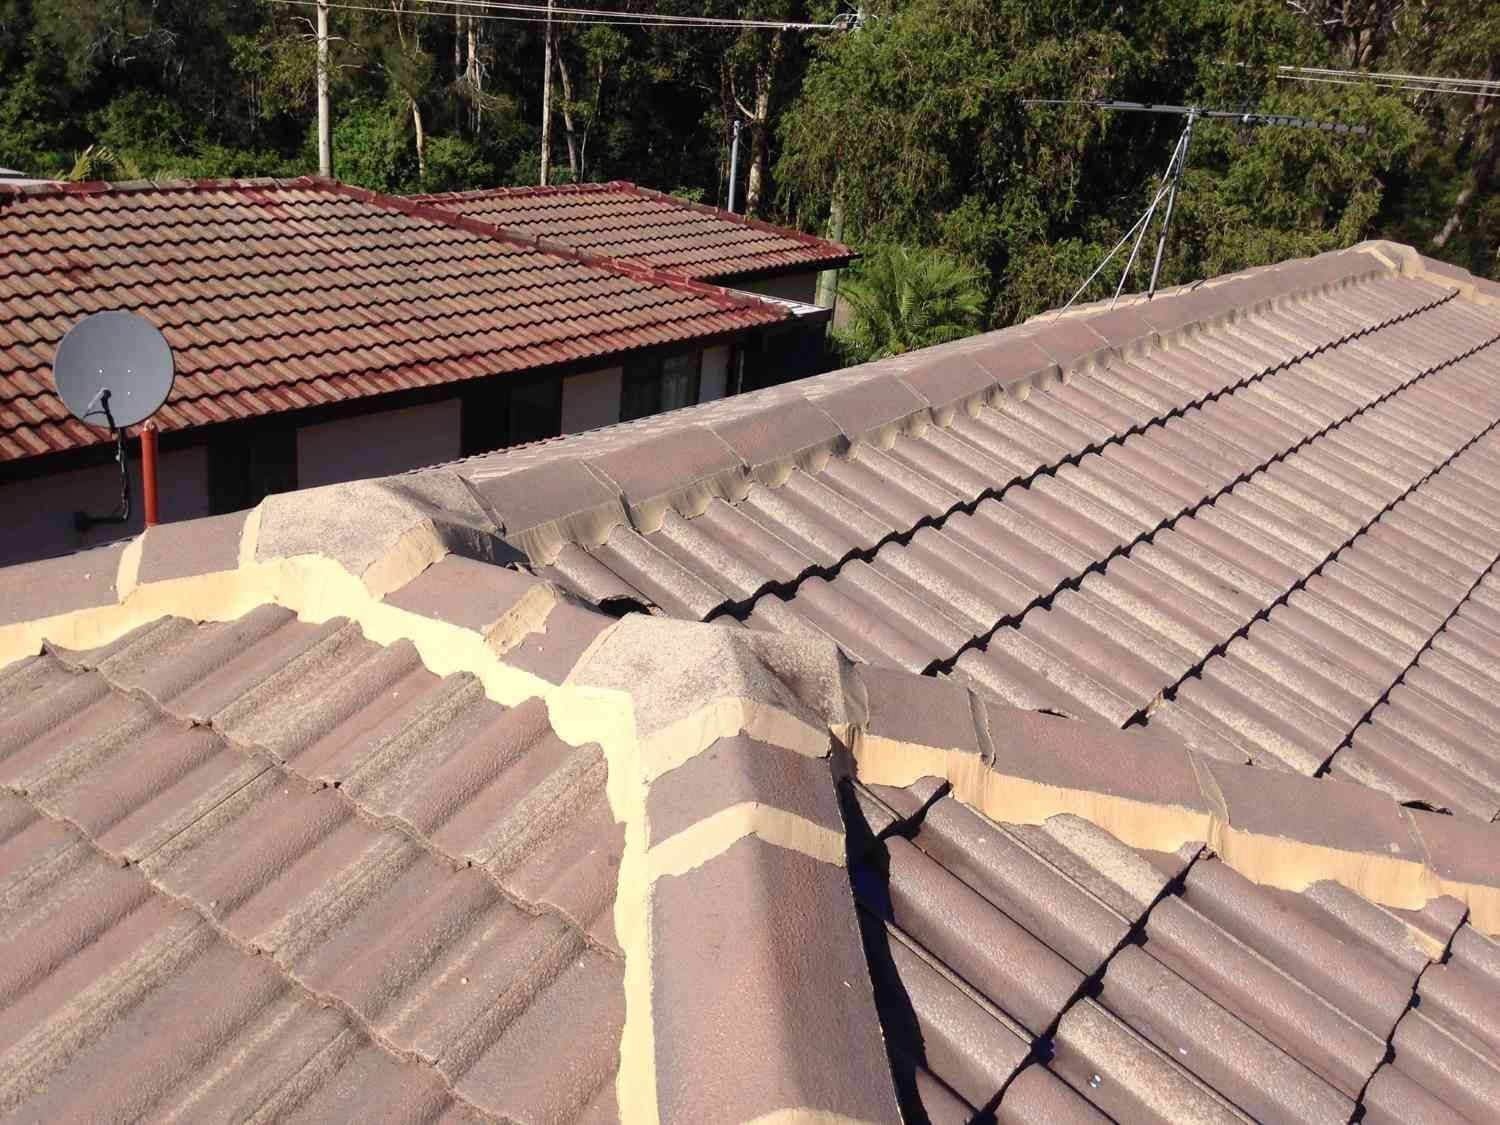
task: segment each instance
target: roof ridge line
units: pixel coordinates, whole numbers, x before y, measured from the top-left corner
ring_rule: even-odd
[[[609,184],[648,200],[671,204],[682,210],[694,211],[763,232],[791,238],[806,245],[838,251],[845,255],[853,255],[853,250],[847,245],[804,232],[795,227],[780,227],[758,218],[687,199],[638,185],[631,181],[617,180]]]
[[[603,193],[613,187],[613,182],[590,181],[577,183],[549,185],[498,185],[494,187],[414,194],[401,197],[424,202],[439,202],[443,200],[463,200],[493,198],[519,198],[542,197],[555,195]]]
[[[1466,903],[1477,929],[1500,935],[1500,825],[1479,819],[1406,809],[1388,794],[1357,783],[1278,772],[1207,756],[1166,731],[1123,731],[1103,721],[1062,717],[1011,707],[969,687],[916,674],[878,669],[870,719],[851,731],[854,775],[863,785],[907,786],[924,775],[946,780],[959,801],[999,822],[1038,824],[1062,812],[1080,816],[1132,847],[1170,852],[1189,842],[1206,843],[1223,861],[1256,884],[1299,890],[1322,879],[1334,880],[1382,907],[1417,910],[1433,898],[1449,894]],[[983,761],[977,732],[937,746],[919,717],[959,714],[955,699],[962,691],[1010,733],[1005,748],[993,763]],[[1435,850],[1433,839],[1442,839],[1451,846]],[[856,675],[868,676],[869,666],[858,666]]]
[[[683,408],[655,425],[642,425],[636,443],[685,441],[687,432],[705,428],[717,435],[758,419],[779,430],[793,425],[791,414],[817,416],[820,421],[793,427],[799,432],[828,427],[815,441],[773,436],[755,438],[757,450],[740,458],[752,476],[784,479],[784,470],[817,451],[832,453],[866,440],[881,441],[925,416],[945,428],[960,410],[972,414],[986,401],[1016,398],[1121,357],[1134,357],[1147,349],[1239,319],[1267,307],[1278,308],[1344,284],[1360,284],[1394,270],[1372,255],[1337,252],[1295,265],[1290,288],[1282,276],[1269,292],[1263,277],[1161,300],[1149,308],[1132,307],[1040,326],[1017,325],[980,336],[958,346],[944,345],[751,393],[736,400],[737,411],[710,404]],[[598,434],[570,434],[552,448],[550,460],[516,464],[513,471],[526,472],[566,460],[585,463],[607,452]],[[488,479],[504,479],[508,466],[505,451],[482,456]],[[519,527],[507,527],[508,542],[528,551]],[[862,407],[856,402],[867,389],[876,406]],[[534,565],[549,565],[556,558],[530,555]],[[684,509],[678,513],[688,519],[700,513]],[[570,514],[553,514],[553,522]]]
[[[785,309],[720,286],[709,285],[680,274],[598,254],[454,213],[431,203],[419,202],[317,177],[308,177],[310,183],[327,190],[418,218],[439,221],[451,227],[513,244],[646,283],[660,285],[699,296],[726,309],[776,313],[778,322],[791,319],[791,314]]]

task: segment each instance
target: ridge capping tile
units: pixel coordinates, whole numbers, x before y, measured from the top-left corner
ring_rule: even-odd
[[[887,369],[858,380],[840,380],[844,384],[821,394],[807,394],[808,399],[834,420],[851,443],[865,441],[888,448],[897,429],[912,428],[931,418],[929,402]],[[809,389],[817,389],[816,381]]]
[[[774,1119],[899,1123],[900,1114],[846,868],[747,836],[711,860],[680,875],[665,875],[653,884],[651,913],[651,1000],[661,1125]]]
[[[1091,364],[1104,366],[1115,352],[1103,336],[1091,327],[1092,316],[1081,316],[1074,318],[1057,318],[1046,322],[1028,338],[1047,354],[1054,364],[1064,373],[1081,370]]]
[[[707,425],[748,467],[751,474],[762,484],[773,487],[783,483],[794,466],[814,473],[846,443],[845,435],[837,422],[810,400],[799,397],[794,400],[770,404],[761,409],[743,412],[722,420],[710,420]]]
[[[1444,814],[1409,808],[1402,810],[1417,840],[1428,866],[1440,885],[1438,892],[1454,893],[1460,885],[1466,887],[1467,895],[1454,895],[1466,900],[1473,926],[1490,935],[1500,935],[1500,824],[1463,816]]]
[[[983,700],[995,757],[985,812],[993,818],[1038,823],[1059,812],[1073,812],[1133,846],[1166,852],[1209,837],[1213,807],[1202,791],[1189,751],[1178,740],[1125,733],[1107,724],[1070,719]]]
[[[140,536],[141,556],[137,579],[142,584],[223,571],[232,571],[238,566],[241,535],[252,509],[222,515],[159,524],[143,530]]]
[[[959,409],[972,416],[994,391],[996,381],[989,371],[979,364],[970,350],[952,349],[939,352],[927,358],[919,358],[899,374],[899,380],[929,404],[938,425],[947,426]]]
[[[1127,305],[1097,313],[1081,319],[1111,347],[1121,354],[1136,354],[1157,342],[1157,334],[1140,305]]]
[[[1298,891],[1329,877],[1375,902],[1398,908],[1419,909],[1435,894],[1421,842],[1405,812],[1390,796],[1357,784],[1329,778],[1313,779],[1258,767],[1200,758],[1200,764],[1221,793],[1227,818],[1217,824],[1210,844],[1229,864],[1253,882]]]
[[[645,805],[648,846],[653,846],[736,806],[751,805],[776,817],[786,813],[842,837],[843,830],[830,757],[815,758],[740,734],[718,739],[707,748],[655,779],[648,787]]]
[[[978,337],[979,342],[965,352],[993,378],[1000,392],[1023,400],[1030,391],[1061,381],[1063,371],[1034,339],[1035,332],[1017,332],[996,333],[994,338]]]
[[[592,455],[586,464],[616,487],[635,528],[646,535],[659,529],[669,507],[688,520],[702,513],[713,498],[738,503],[748,492],[748,471],[737,453],[707,425],[691,421],[679,426],[658,428],[639,440]]]
[[[579,457],[557,456],[501,474],[462,477],[498,519],[505,541],[525,553],[535,565],[550,565],[568,543],[594,547],[606,541],[615,527],[628,522],[622,495],[614,483],[601,478]]]
[[[81,550],[73,554],[0,568],[0,626],[36,621],[71,612],[115,605],[122,591],[117,591],[117,580],[125,557],[136,540],[127,540]]]
[[[906,747],[921,747],[953,752],[987,762],[984,737],[977,727],[971,692],[956,682],[872,665],[856,666],[855,673],[864,684],[869,715],[860,732],[867,752],[874,741],[889,745],[894,753],[901,754]],[[923,776],[920,762],[913,760],[916,777]]]

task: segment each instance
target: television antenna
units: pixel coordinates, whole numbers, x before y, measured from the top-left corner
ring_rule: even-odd
[[[114,438],[121,477],[121,499],[118,511],[102,517],[75,511],[75,523],[80,531],[99,524],[128,522],[131,509],[130,482],[126,448],[126,429],[146,421],[163,405],[174,384],[175,370],[172,352],[161,332],[145,318],[127,311],[104,311],[89,315],[69,329],[58,345],[52,366],[57,393],[74,417],[88,425],[109,430]],[[156,428],[147,422],[142,431],[142,469],[147,527],[156,524]]]
[[[1139,112],[1179,116],[1186,119],[1157,192],[1144,213],[1111,250],[1058,313],[1070,308],[1131,238],[1135,240],[1111,302],[1111,307],[1118,301],[1156,211],[1165,199],[1165,208],[1157,240],[1146,300],[1154,299],[1175,204],[1195,125],[1202,120],[1220,120],[1236,122],[1247,127],[1277,126],[1310,129],[1344,135],[1363,135],[1368,132],[1365,126],[1317,120],[1296,116],[1216,109],[1202,107],[1109,100],[1032,98],[1022,100],[1025,105],[1079,105],[1112,111]]]

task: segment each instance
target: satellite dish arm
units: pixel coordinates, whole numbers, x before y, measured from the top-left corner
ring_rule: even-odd
[[[116,459],[120,467],[121,481],[121,497],[119,509],[114,514],[103,516],[94,516],[82,511],[74,511],[74,521],[78,530],[85,531],[95,525],[125,523],[129,521],[131,509],[130,480],[126,448],[126,432],[116,426],[109,404],[110,391],[103,387],[95,397],[101,411],[92,410],[94,403],[90,404],[90,413],[102,412],[116,440]]]

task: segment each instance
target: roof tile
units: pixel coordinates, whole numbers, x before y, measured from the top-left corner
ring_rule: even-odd
[[[787,319],[785,309],[660,271],[624,271],[605,258],[563,246],[555,252],[457,213],[322,181],[306,180],[297,185],[208,182],[191,185],[95,185],[87,194],[59,187],[12,192],[0,228],[0,251],[27,279],[23,291],[5,302],[9,328],[0,332],[0,358],[22,381],[0,389],[10,427],[0,431],[0,456],[14,457],[101,443],[107,434],[65,421],[45,370],[63,330],[86,308],[124,308],[141,313],[167,332],[175,349],[179,379],[156,424],[167,430],[417,387],[614,354],[650,345],[694,340]],[[59,269],[55,238],[69,236],[75,268]],[[294,292],[293,308],[277,308],[270,299]]]

